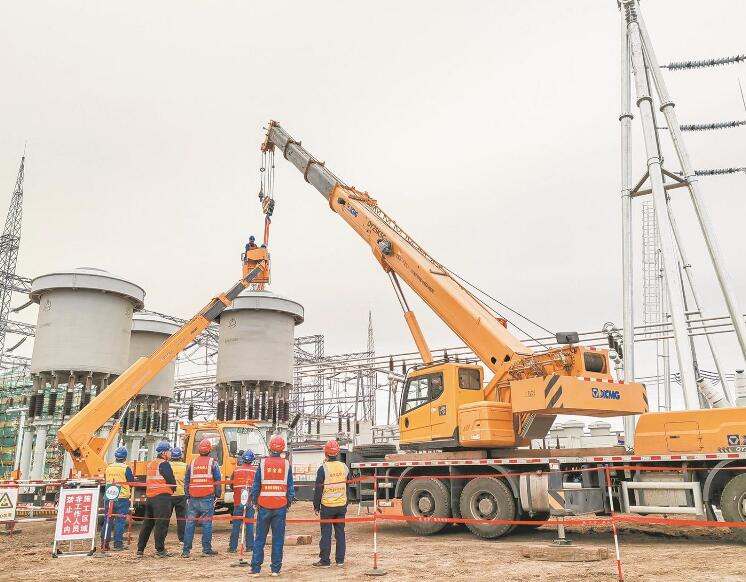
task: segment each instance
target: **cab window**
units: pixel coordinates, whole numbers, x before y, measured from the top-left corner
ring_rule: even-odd
[[[442,395],[444,390],[443,383],[443,377],[441,373],[409,379],[407,383],[405,391],[403,406],[403,413],[413,410],[429,402],[438,398]]]
[[[408,412],[428,402],[429,398],[429,377],[420,377],[411,379],[407,383],[403,412]]]
[[[459,368],[458,373],[459,387],[462,389],[473,390],[477,390],[481,389],[480,374],[479,370],[470,368]]]
[[[195,455],[199,455],[198,448],[199,444],[202,440],[207,439],[212,443],[212,449],[209,455],[220,465],[222,465],[223,457],[223,449],[219,433],[215,430],[202,430],[196,432],[192,447],[192,453]]]
[[[442,395],[444,390],[443,385],[443,378],[441,374],[436,374],[438,375],[429,376],[430,384],[430,400],[433,401],[438,399]]]

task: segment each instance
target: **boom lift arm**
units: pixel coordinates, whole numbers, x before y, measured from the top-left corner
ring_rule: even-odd
[[[326,198],[331,209],[347,222],[368,245],[386,273],[393,277],[398,297],[404,298],[396,278],[401,278],[474,352],[496,375],[502,376],[517,356],[527,356],[533,351],[513,336],[488,308],[457,282],[446,269],[426,252],[390,217],[378,205],[369,195],[345,184],[293,139],[275,122],[271,122],[264,147],[276,146],[289,161],[304,174],[304,178]],[[419,329],[416,323],[410,324],[413,314],[405,302],[404,306],[410,328]]]
[[[484,390],[465,389],[458,371],[442,367],[413,373],[420,376],[431,375],[422,404],[416,404],[417,417],[403,408],[400,423],[403,446],[410,440],[425,443],[439,439],[449,440],[449,446],[514,446],[524,439],[544,437],[557,413],[603,416],[644,413],[648,409],[644,386],[637,384],[609,387],[612,382],[607,353],[576,345],[535,353],[513,336],[486,306],[459,283],[446,268],[433,258],[387,214],[369,194],[348,186],[290,136],[277,122],[271,121],[261,150],[266,152],[276,149],[303,174],[305,180],[322,194],[330,206],[370,247],[376,259],[391,279],[416,344],[426,365],[433,360],[413,314],[406,303],[398,280],[402,279],[477,356],[495,374]],[[444,448],[438,445],[421,448]]]
[[[101,475],[106,467],[105,454],[119,430],[119,421],[115,422],[107,437],[94,436],[117,411],[123,410],[131,399],[170,362],[215,320],[251,282],[267,273],[269,269],[268,250],[260,248],[251,251],[248,262],[244,264],[244,277],[226,292],[215,297],[149,356],[140,358],[102,392],[58,430],[57,438],[61,445],[71,454],[76,470],[87,476]]]

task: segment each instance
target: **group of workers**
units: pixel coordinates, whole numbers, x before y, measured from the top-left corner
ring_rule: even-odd
[[[176,512],[178,537],[182,545],[181,558],[190,558],[196,525],[200,522],[202,530],[202,556],[214,556],[219,553],[212,548],[212,520],[216,500],[222,493],[220,467],[211,454],[211,440],[205,439],[198,444],[199,455],[188,464],[184,462],[182,450],[163,441],[156,446],[156,456],[146,467],[146,499],[144,519],[138,540],[137,557],[142,558],[150,537],[154,534],[156,557],[163,558],[174,556],[164,547],[171,517]],[[279,576],[282,566],[287,512],[294,500],[295,495],[291,464],[282,454],[285,449],[285,440],[276,434],[269,440],[269,456],[261,459],[257,467],[254,453],[250,450],[243,452],[240,461],[229,481],[233,488],[233,515],[228,553],[237,553],[242,526],[244,549],[252,549],[251,576],[259,576],[262,567],[267,534],[272,531],[270,576]],[[343,520],[346,514],[348,467],[339,460],[340,446],[334,439],[324,445],[325,460],[317,472],[313,501],[314,511],[322,519],[319,560],[312,566],[322,568],[330,567],[332,529],[336,540],[335,565],[342,566],[345,560],[345,536]],[[111,502],[102,532],[102,549],[124,550],[123,534],[130,507],[131,488],[127,483],[134,482],[134,476],[126,461],[128,450],[122,446],[115,451],[115,461],[105,469],[106,484],[120,484],[119,496]]]

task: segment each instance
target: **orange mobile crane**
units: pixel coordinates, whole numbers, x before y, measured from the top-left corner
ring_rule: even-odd
[[[608,352],[576,345],[577,333],[558,334],[557,341],[562,347],[536,353],[515,338],[492,312],[381,209],[371,195],[346,185],[277,123],[271,121],[261,148],[265,152],[277,149],[324,197],[330,206],[370,247],[376,260],[390,278],[424,365],[409,371],[403,391],[399,426],[401,449],[441,451],[427,454],[409,453],[377,461],[352,464],[357,473],[386,475],[385,502],[407,515],[438,518],[459,517],[487,520],[544,519],[548,514],[607,513],[612,507],[603,474],[605,465],[654,462],[671,471],[652,475],[631,471],[613,471],[615,495],[623,508],[654,513],[682,513],[714,517],[713,507],[720,507],[727,520],[746,521],[746,474],[727,466],[746,458],[746,414],[745,408],[727,408],[650,414],[644,385],[617,382],[611,377]],[[534,439],[544,437],[558,414],[604,417],[642,414],[635,432],[636,451],[548,450],[522,449]],[[399,280],[403,280],[474,353],[493,376],[485,383],[483,366],[453,362],[434,362],[415,315],[409,308]],[[499,537],[514,529],[510,523],[471,523],[466,526],[481,537]],[[432,521],[410,522],[413,530],[426,534],[441,530],[447,523]]]

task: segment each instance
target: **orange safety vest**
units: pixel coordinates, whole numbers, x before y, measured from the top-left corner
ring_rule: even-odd
[[[146,495],[148,498],[163,494],[171,495],[173,491],[173,487],[169,485],[159,471],[159,466],[166,460],[162,458],[156,458],[149,462],[146,469]]]
[[[250,490],[254,480],[257,469],[257,466],[247,465],[237,466],[234,471],[232,481],[234,496],[233,501],[234,505],[240,505],[242,492],[245,488]]]
[[[280,457],[269,457],[261,460],[260,467],[261,473],[261,484],[258,499],[258,505],[267,509],[279,509],[287,506],[288,477],[289,473],[289,461]]]
[[[215,483],[213,475],[213,466],[215,461],[211,456],[201,455],[193,460],[190,465],[189,496],[194,497],[207,497],[215,494]]]

